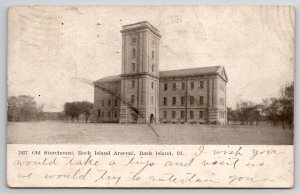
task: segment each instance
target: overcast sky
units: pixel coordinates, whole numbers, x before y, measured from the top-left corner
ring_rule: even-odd
[[[295,15],[293,7],[244,7],[220,6],[198,7],[194,6],[135,7],[130,6],[120,7],[107,6],[103,7],[89,6],[85,7],[19,7],[10,9],[9,16],[8,96],[24,94],[34,96],[37,101],[45,104],[45,111],[61,111],[63,105],[66,101],[85,100],[93,102],[93,87],[80,82],[72,77],[78,77],[88,79],[93,81],[109,75],[117,75],[121,73],[121,30],[123,25],[144,21],[148,21],[159,30],[162,36],[160,43],[160,70],[168,70],[220,65],[224,65],[229,80],[227,87],[227,104],[234,108],[237,101],[244,100],[258,102],[267,97],[278,96],[280,87],[294,81],[294,43]]]

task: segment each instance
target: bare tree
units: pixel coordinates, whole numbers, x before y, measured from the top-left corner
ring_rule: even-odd
[[[91,114],[91,112],[93,108],[93,104],[89,102],[85,101],[80,101],[82,102],[68,102],[64,104],[64,112],[66,116],[67,121],[68,123],[68,118],[71,117],[71,119],[74,123],[75,120],[79,121],[79,116],[82,114],[85,118],[85,122],[87,122]]]
[[[81,113],[84,115],[85,119],[86,124],[91,114],[91,112],[93,108],[93,103],[87,101],[83,101],[79,103],[81,111]]]
[[[35,102],[34,97],[25,95],[21,95],[19,96],[10,96],[8,99],[8,112],[7,110],[8,116],[8,121],[26,121],[33,120],[37,118],[37,113],[42,112],[42,107],[40,107],[38,108],[36,101]]]

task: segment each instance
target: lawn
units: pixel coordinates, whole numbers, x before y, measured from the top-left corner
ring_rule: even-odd
[[[139,124],[111,124],[89,123],[72,123],[48,121],[42,122],[17,122],[13,123],[9,122],[7,134],[8,138],[7,142],[11,144],[233,144],[241,144],[248,145],[252,144],[271,145],[288,145],[293,144],[293,131],[288,129],[283,130],[281,127],[270,126],[266,125],[256,126],[226,125],[209,125],[187,124],[155,124],[151,125]]]

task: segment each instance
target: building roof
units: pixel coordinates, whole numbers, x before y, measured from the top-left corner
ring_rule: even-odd
[[[207,66],[209,67],[204,67],[185,69],[173,70],[165,71],[161,71],[159,72],[159,76],[160,78],[179,77],[194,76],[201,75],[214,74],[218,74],[224,78],[227,82],[227,77],[224,68],[221,66]],[[96,81],[96,82],[100,83],[111,82],[116,82],[121,81],[121,77],[118,75],[114,76],[110,76],[102,78]]]
[[[199,75],[204,74],[210,74],[217,73],[217,72],[221,66],[209,66],[207,67],[201,67],[197,68],[183,69],[176,70],[164,71],[160,71],[159,76],[161,78],[174,77],[191,76]]]

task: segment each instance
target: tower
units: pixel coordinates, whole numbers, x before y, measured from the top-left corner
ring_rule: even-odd
[[[120,123],[157,123],[159,120],[159,41],[160,37],[159,31],[148,22],[146,21],[123,26],[122,32],[122,74],[120,75],[121,79],[121,95],[127,99],[130,104],[139,112],[137,114],[134,110],[124,103],[121,104],[120,117]]]

